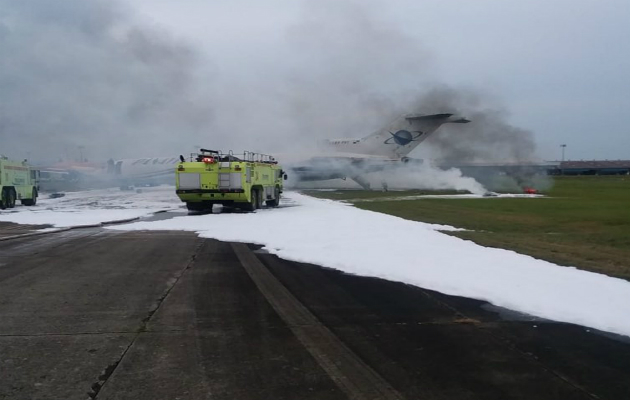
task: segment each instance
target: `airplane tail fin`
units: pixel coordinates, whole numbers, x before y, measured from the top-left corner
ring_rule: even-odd
[[[447,113],[442,114],[422,115],[409,115],[403,116],[405,119],[415,121],[444,121],[441,123],[467,123],[471,121],[467,119],[462,117],[454,117],[453,114]]]
[[[361,139],[359,145],[361,149],[356,148],[361,152],[366,154],[382,156],[393,158],[400,158],[404,157],[430,136],[442,125],[446,123],[466,123],[471,122],[464,118],[447,113],[426,115],[412,114],[404,115],[398,118],[387,127]]]

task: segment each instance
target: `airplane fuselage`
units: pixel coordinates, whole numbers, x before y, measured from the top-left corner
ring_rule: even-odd
[[[408,160],[407,155],[421,143],[433,134],[443,123],[465,123],[470,121],[461,118],[453,117],[452,114],[435,114],[433,115],[405,115],[397,119],[387,127],[377,131],[372,134],[362,138],[335,139],[326,141],[326,149],[323,155],[307,158],[297,162],[288,163],[291,171],[298,181],[311,181],[337,179],[349,177],[365,187],[363,176],[367,173],[379,171]]]

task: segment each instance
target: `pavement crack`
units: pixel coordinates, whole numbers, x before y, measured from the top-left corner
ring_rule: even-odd
[[[89,399],[95,399],[98,394],[102,388],[109,378],[113,373],[122,360],[122,359],[131,346],[132,342],[125,350],[120,358],[111,364],[105,367],[105,368],[98,377],[98,381],[94,382],[91,386],[91,390],[88,393]]]
[[[182,269],[174,276],[168,281],[167,289],[163,292],[161,296],[155,301],[147,314],[143,319],[139,328],[138,332],[147,332],[147,326],[153,316],[159,309],[168,296],[184,274],[187,271],[191,268],[197,257],[197,255],[203,244],[203,240],[195,249],[194,252],[186,266]]]
[[[597,400],[602,398],[594,393],[593,393],[560,372],[549,366],[541,360],[533,353],[522,350],[509,339],[500,335],[488,332],[488,334],[496,340],[502,342],[509,349],[517,353],[522,357],[538,365],[543,370],[559,379],[575,389],[582,392],[582,393],[591,398]]]
[[[107,365],[94,383],[92,384],[88,393],[88,400],[92,400],[96,399],[99,393],[122,362],[129,351],[142,333],[147,333],[147,326],[151,319],[160,308],[172,290],[187,270],[191,268],[204,242],[200,241],[186,265],[173,277],[168,281],[166,290],[162,294],[152,305],[147,314],[142,320],[139,327],[136,331],[134,336],[128,345],[115,361]]]
[[[600,397],[586,389],[568,377],[557,371],[553,368],[547,365],[533,354],[520,349],[507,338],[499,334],[487,331],[485,332],[498,342],[499,342],[522,357],[536,364],[547,373],[550,374],[563,381],[577,390],[594,399],[600,399]],[[457,317],[456,319],[446,323],[449,324],[470,324],[475,326],[479,329],[482,329],[487,323],[482,322],[468,316],[455,307],[439,299],[435,296],[423,289],[422,292],[428,297],[432,299],[436,302],[456,313]]]

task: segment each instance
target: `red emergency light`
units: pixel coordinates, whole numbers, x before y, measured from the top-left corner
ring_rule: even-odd
[[[205,157],[201,160],[206,164],[211,164],[215,163],[215,159],[212,157]]]

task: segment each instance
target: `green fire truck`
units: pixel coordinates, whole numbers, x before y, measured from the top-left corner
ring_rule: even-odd
[[[176,193],[181,201],[185,202],[188,210],[197,211],[211,209],[214,204],[220,204],[229,209],[237,208],[247,211],[252,211],[262,207],[263,202],[269,207],[278,207],[283,189],[283,180],[286,176],[277,162],[272,156],[245,151],[242,155],[236,155],[231,152],[225,153],[213,150],[201,149],[199,153],[192,154],[189,161],[180,155],[180,162],[176,168]]]
[[[12,208],[16,205],[16,200],[20,200],[23,205],[30,206],[35,205],[38,197],[38,187],[39,171],[28,165],[26,161],[22,162],[9,160],[7,157],[1,156],[0,161],[0,209]]]

